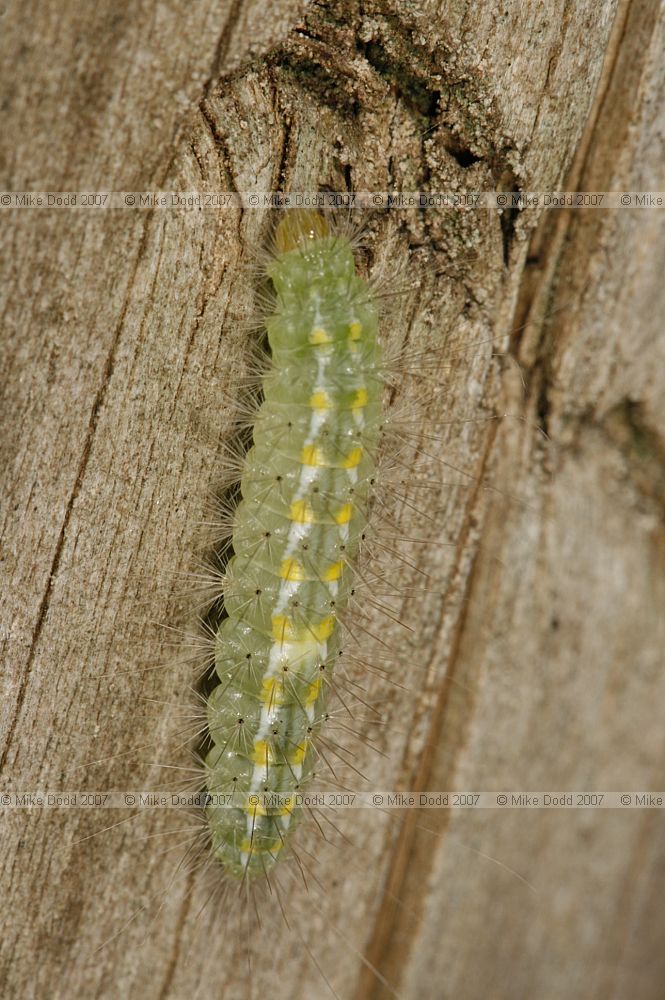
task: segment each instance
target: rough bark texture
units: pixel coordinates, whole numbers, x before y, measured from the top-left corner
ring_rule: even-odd
[[[356,762],[372,788],[573,790],[652,789],[663,785],[665,539],[664,228],[657,211],[393,213],[372,220],[366,256],[419,279],[388,309],[384,335],[394,347],[406,341],[440,361],[448,389],[433,396],[422,429],[437,495],[414,487],[399,513],[403,538],[431,536],[431,547],[405,543],[396,587],[427,591],[404,600],[409,635],[376,617],[385,641],[396,649],[405,692],[372,675],[367,683],[386,720],[378,740],[385,757],[363,749]],[[274,1],[132,2],[25,1],[1,14],[4,87],[2,188],[18,190],[294,190],[665,189],[663,12],[650,0],[553,0],[548,4],[418,0]],[[206,489],[219,473],[231,412],[226,393],[246,369],[253,291],[244,262],[268,230],[265,212],[11,211],[2,215],[3,411],[2,462],[6,483],[2,515],[2,780],[8,790],[153,787],[164,777],[151,761],[188,762],[185,749],[174,751],[164,702],[179,704],[194,673],[168,656],[168,642],[152,620],[178,625],[189,600],[174,604],[178,573],[191,571]],[[321,850],[311,907],[300,922],[316,961],[341,998],[391,996],[361,953],[402,998],[662,997],[665,869],[663,812],[507,812],[344,813],[338,822],[355,846]],[[164,853],[166,814],[154,812],[83,841],[127,813],[50,810],[5,814],[1,866],[3,995],[11,997],[324,997],[328,989],[300,939],[282,925],[266,934],[263,957],[247,974],[236,920],[218,906],[196,918],[206,891],[176,878],[153,920],[133,913],[167,885],[179,852]]]

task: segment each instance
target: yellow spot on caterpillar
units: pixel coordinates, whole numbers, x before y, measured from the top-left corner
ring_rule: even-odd
[[[300,458],[302,464],[304,465],[316,467],[325,467],[326,465],[324,454],[321,448],[314,445],[306,445],[302,450]]]
[[[315,523],[315,518],[314,513],[311,507],[306,500],[303,499],[292,502],[290,509],[290,518],[292,522],[299,523]]]
[[[343,562],[339,561],[329,566],[324,572],[321,578],[322,582],[330,582],[338,580],[342,574],[343,566]]]
[[[319,327],[312,330],[309,336],[309,340],[310,344],[317,345],[329,344],[332,343],[332,338],[323,328]]]
[[[272,621],[272,637],[278,642],[292,642],[296,637],[296,629],[293,623],[284,615],[275,615]]]
[[[272,635],[274,640],[281,643],[286,642],[292,642],[296,640],[298,636],[298,631],[294,625],[294,623],[283,615],[277,615],[272,618]]]
[[[275,757],[274,748],[265,740],[257,740],[254,745],[253,752],[250,759],[256,764],[265,766],[275,762]]]
[[[296,559],[288,558],[282,561],[279,573],[279,576],[286,581],[303,581],[307,579],[304,568]]]
[[[349,339],[352,341],[356,341],[360,339],[362,331],[362,325],[359,321],[355,321],[350,324],[349,329]]]
[[[279,838],[271,842],[266,843],[260,842],[256,839],[244,838],[240,845],[240,852],[245,855],[256,854],[269,854],[273,855],[278,853],[283,847],[283,841]]]
[[[339,508],[339,509],[334,516],[335,522],[340,525],[349,523],[353,514],[353,504],[348,503]]]
[[[318,642],[325,642],[331,635],[333,631],[335,623],[335,620],[333,616],[327,616],[318,623],[313,625],[308,626],[308,631],[315,637]]]
[[[308,685],[308,690],[305,699],[305,706],[312,706],[319,696],[321,685],[321,680],[320,678]]]
[[[313,635],[317,642],[324,642],[329,639],[335,626],[335,620],[331,614],[327,618],[323,618],[315,625],[308,625],[308,631]]]
[[[303,465],[320,468],[331,468],[335,467],[344,468],[354,468],[361,462],[363,451],[361,447],[357,447],[351,450],[347,456],[338,463],[326,461],[325,453],[321,448],[315,445],[305,445],[301,451],[300,460]]]
[[[363,451],[362,447],[353,448],[342,462],[340,467],[349,469],[357,467],[362,459]]]
[[[332,408],[332,402],[328,393],[324,390],[319,390],[310,396],[309,404],[312,409],[319,410],[326,410]]]
[[[298,628],[292,621],[282,615],[277,615],[272,618],[272,634],[275,641],[282,643],[311,643],[313,639],[318,643],[323,643],[331,636],[336,619],[332,616],[328,616],[317,623]]]
[[[289,753],[288,758],[289,763],[294,766],[298,766],[303,763],[309,746],[309,741],[306,739],[303,743],[299,744]]]
[[[284,684],[281,678],[273,677],[265,677],[262,682],[262,690],[260,696],[261,703],[266,707],[281,705],[287,703],[289,700]]]
[[[368,394],[366,389],[362,388],[356,392],[351,408],[354,415],[359,415],[360,412],[368,402]]]
[[[244,807],[244,811],[249,814],[255,816],[264,816],[268,814],[267,809],[259,802],[248,803]]]

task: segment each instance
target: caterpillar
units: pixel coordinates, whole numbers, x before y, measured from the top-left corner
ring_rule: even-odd
[[[205,780],[209,796],[206,812],[213,853],[230,875],[240,879],[267,875],[285,853],[302,812],[296,793],[308,785],[315,773],[316,739],[326,721],[328,698],[336,660],[341,652],[341,618],[353,593],[353,563],[358,555],[366,525],[382,419],[380,353],[377,337],[377,310],[370,285],[357,274],[351,239],[333,230],[325,216],[308,209],[290,209],[275,230],[275,251],[267,271],[275,291],[275,307],[266,324],[272,363],[262,378],[262,395],[240,479],[241,498],[234,513],[231,540],[233,554],[228,563],[223,584],[225,616],[215,635],[215,668],[218,682],[207,699],[207,723],[212,746],[205,758]]]

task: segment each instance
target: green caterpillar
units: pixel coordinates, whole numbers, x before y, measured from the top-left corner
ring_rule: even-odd
[[[330,683],[341,643],[339,618],[352,596],[353,565],[365,527],[381,425],[380,350],[377,341],[377,311],[369,285],[357,275],[350,239],[331,231],[326,220],[315,211],[291,209],[276,228],[274,256],[268,270],[276,295],[275,310],[266,323],[272,358],[271,368],[263,378],[263,399],[253,427],[253,444],[246,457],[240,484],[242,497],[234,515],[231,557],[222,588],[226,613],[215,638],[215,667],[219,681],[207,702],[208,731],[214,745],[205,759],[206,783],[210,797],[206,810],[214,855],[231,875],[241,878],[266,875],[283,855],[302,811],[295,798],[314,774],[316,737],[325,722]]]

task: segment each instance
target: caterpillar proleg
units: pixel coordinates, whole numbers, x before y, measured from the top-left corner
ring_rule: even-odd
[[[357,273],[350,239],[332,231],[325,217],[307,209],[292,209],[276,227],[274,257],[267,271],[275,289],[275,310],[266,322],[272,361],[262,380],[262,395],[240,481],[241,499],[233,516],[232,549],[222,589],[226,616],[217,630],[214,661],[219,682],[210,695],[206,709],[212,746],[205,759],[206,783],[210,798],[206,809],[214,853],[231,876],[265,876],[284,854],[301,813],[295,794],[311,780],[315,767],[317,734],[325,724],[330,683],[341,644],[339,616],[347,607],[353,586],[353,568],[366,523],[381,424],[380,350],[377,341],[377,312],[370,286]],[[232,793],[232,807],[216,803]]]

